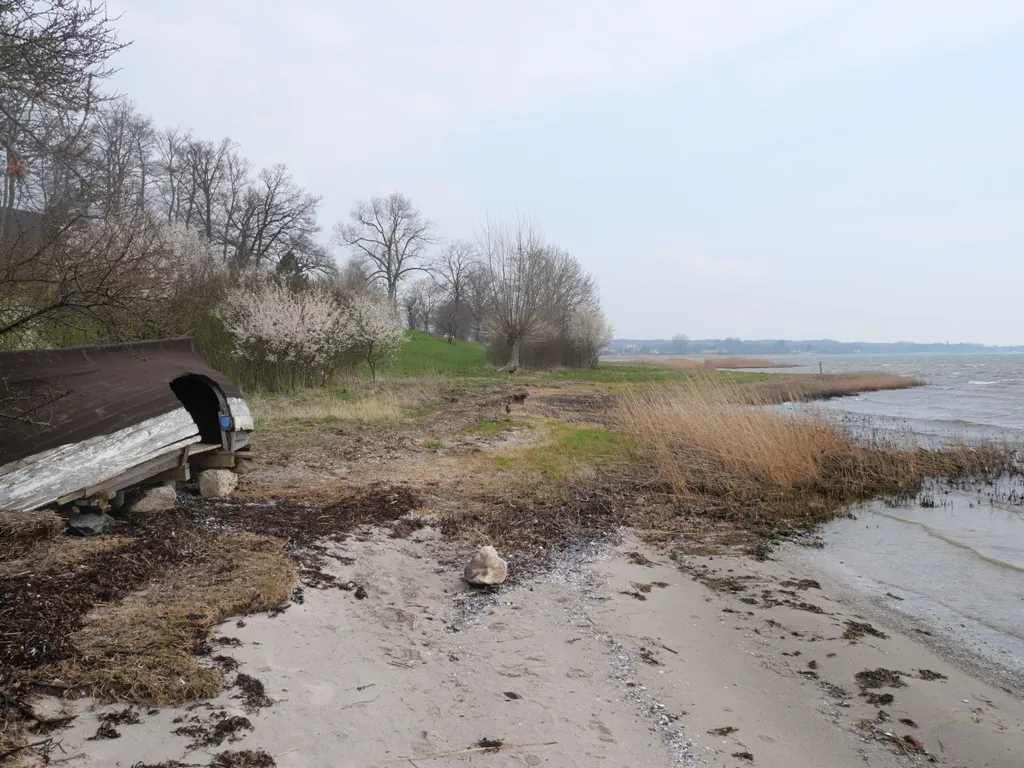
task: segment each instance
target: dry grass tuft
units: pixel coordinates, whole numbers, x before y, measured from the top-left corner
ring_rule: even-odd
[[[19,512],[0,509],[0,549],[3,559],[21,556],[33,548],[37,543],[56,538],[65,531],[65,521],[53,512],[44,510],[28,512]]]
[[[424,374],[416,377],[398,377],[370,382],[359,379],[350,380],[338,387],[327,389],[308,389],[288,394],[271,394],[255,393],[247,396],[259,430],[294,429],[330,426],[334,424],[378,424],[399,421],[437,397],[445,382],[443,377]]]
[[[214,695],[223,686],[220,670],[199,666],[195,650],[212,627],[230,616],[265,610],[287,600],[296,577],[295,569],[282,552],[283,542],[245,533],[228,533],[212,538],[198,563],[186,563],[159,575],[147,588],[132,593],[121,601],[103,607],[88,616],[83,627],[70,637],[77,651],[72,658],[59,664],[53,674],[76,688],[86,689],[103,698],[119,697],[163,706]]]
[[[674,388],[623,397],[621,413],[622,426],[641,456],[657,469],[678,495],[695,509],[756,526],[773,522],[807,525],[832,517],[848,502],[878,497],[906,497],[919,491],[924,478],[992,477],[1011,470],[1011,452],[998,446],[955,444],[943,450],[923,450],[908,440],[868,446],[843,427],[821,415],[803,418],[754,407],[775,402],[778,390],[763,391],[757,387],[732,387],[695,382]]]

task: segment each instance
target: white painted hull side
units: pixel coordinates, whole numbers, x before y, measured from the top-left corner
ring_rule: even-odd
[[[98,485],[160,455],[200,441],[197,426],[185,407],[175,410],[113,433],[58,447],[0,467],[0,509],[29,510],[43,506],[77,490]]]

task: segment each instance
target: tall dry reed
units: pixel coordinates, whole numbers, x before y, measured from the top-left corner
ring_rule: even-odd
[[[696,379],[672,388],[632,392],[621,399],[621,425],[642,457],[655,467],[680,497],[699,507],[715,509],[730,517],[812,522],[834,515],[845,503],[877,497],[907,496],[918,492],[925,477],[955,478],[997,475],[1012,468],[1011,451],[1000,446],[956,444],[939,451],[920,448],[908,437],[867,444],[845,427],[821,414],[786,414],[763,407],[776,402],[777,390],[763,391],[757,386],[728,385],[709,379]]]

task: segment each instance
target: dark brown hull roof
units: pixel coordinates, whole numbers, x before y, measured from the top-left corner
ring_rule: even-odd
[[[206,378],[218,387],[226,398],[242,398],[241,392],[231,381],[209,365],[191,338],[182,338],[111,345],[11,352],[0,352],[0,466],[58,447],[109,434],[183,407],[169,385],[175,378],[190,374]]]

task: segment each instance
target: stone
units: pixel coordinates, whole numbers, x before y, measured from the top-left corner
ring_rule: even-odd
[[[102,534],[110,528],[115,522],[114,518],[102,512],[81,512],[68,520],[68,532],[74,535],[83,536],[90,536]]]
[[[176,492],[173,485],[161,485],[147,491],[140,497],[130,504],[129,512],[145,514],[170,510],[174,508],[176,501]]]
[[[198,480],[200,495],[204,498],[220,498],[229,496],[236,486],[239,478],[232,471],[224,469],[210,469],[200,473]]]
[[[254,460],[246,458],[236,458],[234,470],[235,474],[240,475],[248,474],[256,469]]]
[[[466,567],[464,573],[465,580],[471,584],[478,585],[494,585],[503,583],[507,577],[507,563],[497,553],[493,546],[484,546],[475,554]]]

